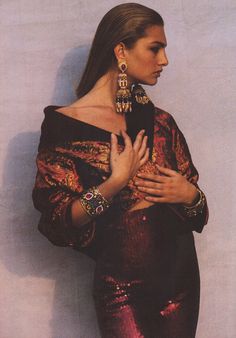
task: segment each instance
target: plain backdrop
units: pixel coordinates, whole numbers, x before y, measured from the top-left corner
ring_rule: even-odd
[[[35,163],[40,127],[43,117],[43,108],[49,104],[66,105],[75,99],[74,91],[80,77],[97,24],[109,9],[121,2],[113,0],[88,1],[62,0],[0,0],[0,106],[1,122],[0,126],[1,192],[0,208],[1,212],[0,263],[0,338],[95,338],[99,336],[91,292],[94,264],[89,258],[70,249],[53,247],[37,230],[39,214],[32,206],[31,196],[36,170]],[[151,0],[139,2],[157,10],[163,16],[168,43],[167,52],[170,65],[164,70],[157,86],[147,89],[156,105],[170,112],[175,118],[187,140],[196,166],[200,174],[200,185],[207,195],[210,209],[210,220],[203,233],[195,235],[201,274],[201,303],[197,338],[236,338],[236,304],[235,287],[236,283],[235,258],[236,245],[235,170],[235,113],[236,102],[235,98],[236,12],[236,0]]]

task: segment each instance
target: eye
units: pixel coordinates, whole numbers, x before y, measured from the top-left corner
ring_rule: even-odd
[[[159,53],[158,52],[161,48],[161,46],[154,46],[156,47],[151,47],[150,49],[153,53],[157,54],[155,53]]]

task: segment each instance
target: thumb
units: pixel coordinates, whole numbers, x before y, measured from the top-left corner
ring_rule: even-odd
[[[117,153],[118,151],[118,143],[117,136],[113,133],[111,133],[111,153]]]

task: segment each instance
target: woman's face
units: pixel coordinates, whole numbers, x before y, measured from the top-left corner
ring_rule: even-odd
[[[125,58],[128,66],[127,73],[129,79],[131,83],[137,82],[142,84],[151,85],[155,85],[162,71],[163,67],[168,65],[168,60],[165,52],[165,48],[167,44],[163,26],[154,25],[146,29],[146,36],[141,38],[137,41],[132,49],[125,49]]]

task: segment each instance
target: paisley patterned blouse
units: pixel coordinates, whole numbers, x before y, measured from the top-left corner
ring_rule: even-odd
[[[83,190],[95,185],[99,185],[111,175],[109,163],[110,149],[110,132],[87,123],[62,114],[56,111],[60,106],[49,106],[44,109],[45,116],[41,129],[41,135],[37,158],[37,164],[38,170],[33,191],[33,199],[35,207],[42,213],[39,224],[39,230],[52,242],[56,245],[65,246],[71,246],[92,256],[96,256],[99,235],[98,218],[78,228],[72,226],[70,209],[72,202],[79,197]],[[140,168],[140,172],[153,173],[158,173],[156,164],[175,170],[183,175],[192,183],[197,185],[198,173],[192,162],[190,153],[184,137],[172,116],[159,108],[155,108],[147,117],[149,127],[145,128],[144,117],[141,127],[147,130],[151,150],[149,161]],[[99,221],[115,216],[115,214],[127,211],[145,196],[137,189],[132,178],[126,186],[114,197],[112,205],[107,212],[98,217]],[[189,219],[184,215],[183,208],[179,205],[169,205],[170,209],[175,213],[177,218],[188,224],[190,231],[194,230],[201,232],[208,216],[207,206],[202,214]],[[139,129],[138,125],[132,130],[134,122],[127,120],[127,132],[133,141]],[[118,146],[121,152],[124,148],[123,138],[118,135]]]

